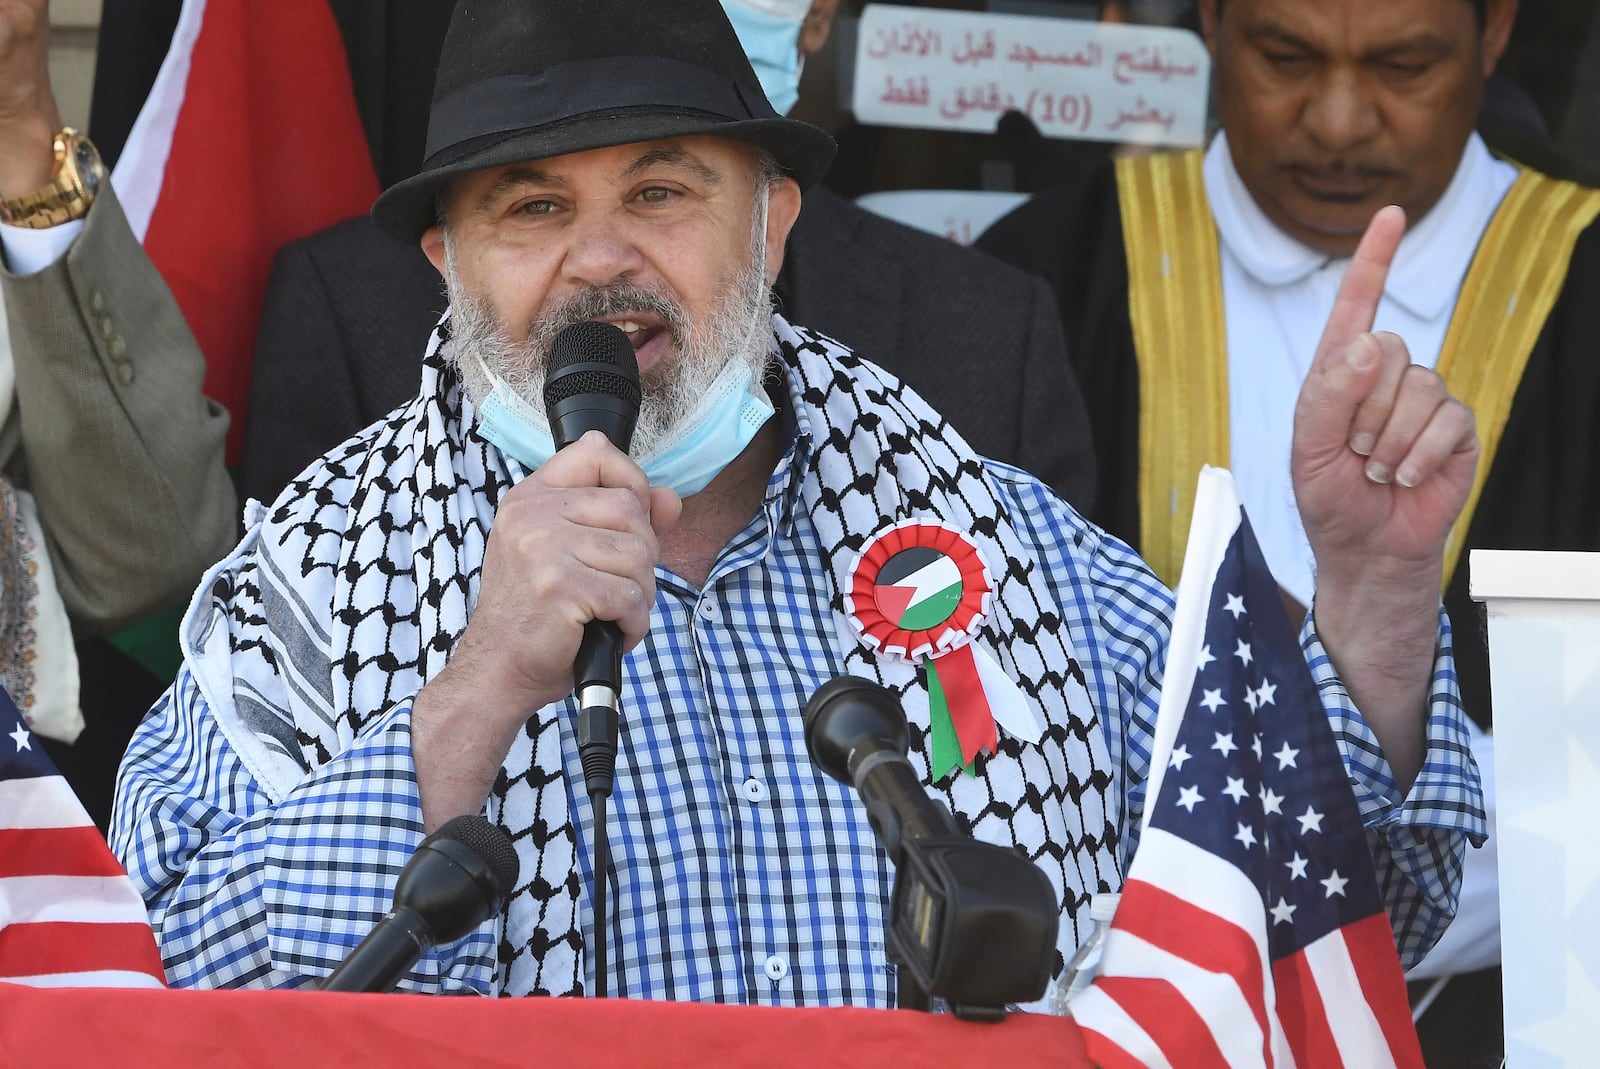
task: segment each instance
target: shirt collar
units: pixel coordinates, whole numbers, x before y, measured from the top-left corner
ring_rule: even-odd
[[[802,490],[805,473],[811,469],[814,440],[810,417],[799,393],[800,387],[796,374],[781,359],[770,367],[762,382],[774,404],[783,452],[768,484],[763,505],[769,516],[774,530],[786,534],[790,531]]]
[[[1495,162],[1478,134],[1471,134],[1453,178],[1436,206],[1409,228],[1398,249],[1385,286],[1385,296],[1418,318],[1435,319],[1453,305],[1461,277],[1504,191],[1504,183],[1496,181]],[[1341,262],[1304,245],[1280,231],[1254,201],[1235,168],[1224,134],[1219,132],[1206,154],[1203,169],[1206,191],[1221,241],[1249,275],[1266,288],[1296,284],[1329,264]]]

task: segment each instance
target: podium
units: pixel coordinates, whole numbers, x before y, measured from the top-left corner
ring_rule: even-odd
[[[1471,596],[1486,605],[1495,742],[1496,822],[1490,834],[1498,836],[1506,1063],[1519,1069],[1594,1064],[1600,1044],[1600,880],[1600,851],[1595,848],[1595,821],[1600,812],[1600,554],[1477,550],[1471,553]]]
[[[952,1017],[912,1012],[839,1008],[795,1009],[613,1000],[342,994],[307,991],[207,991],[27,988],[0,983],[0,1064],[55,1065],[297,1067],[330,1066],[393,1069],[400,1066],[499,1067],[655,1067],[758,1066],[762,1069],[988,1065],[1090,1069],[1076,1028],[1068,1018],[1015,1014],[994,1025],[961,1022]]]

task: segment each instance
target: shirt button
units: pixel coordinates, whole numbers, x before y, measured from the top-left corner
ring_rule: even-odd
[[[766,976],[773,981],[779,981],[785,978],[788,972],[788,963],[784,957],[777,955],[771,955],[765,960],[764,969]]]
[[[699,607],[699,612],[702,617],[708,620],[715,618],[716,614],[716,607],[715,602],[708,598],[701,601]]]
[[[124,386],[130,386],[133,381],[135,376],[133,367],[131,363],[125,361],[115,364],[117,381]]]
[[[106,306],[106,301],[102,291],[97,289],[91,292],[90,301],[90,306],[91,310],[97,313],[103,311]]]
[[[768,792],[763,782],[753,777],[746,780],[742,786],[743,796],[752,803],[759,803],[766,799]]]
[[[112,317],[108,314],[102,314],[97,317],[97,324],[99,332],[103,338],[109,340],[116,335],[115,325]]]

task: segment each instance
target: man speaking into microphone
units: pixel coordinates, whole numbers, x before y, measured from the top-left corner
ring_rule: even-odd
[[[976,456],[919,397],[844,345],[775,314],[770,289],[803,194],[832,158],[828,136],[773,111],[716,0],[461,0],[441,57],[423,167],[379,196],[373,218],[399,240],[419,242],[447,281],[451,304],[430,345],[417,397],[315,463],[251,521],[241,546],[209,575],[183,626],[184,669],[132,742],[120,775],[112,842],[147,901],[174,985],[312,986],[326,977],[389,908],[395,880],[421,838],[458,814],[482,812],[513,839],[522,872],[500,915],[422,957],[401,989],[812,1004],[892,1005],[895,987],[883,939],[892,872],[852,791],[810,763],[801,711],[820,684],[845,673],[887,685],[910,714],[910,764],[959,825],[1036,863],[1061,906],[1056,971],[1087,932],[1087,897],[1118,888],[1140,813],[1173,599],[1136,557],[1023,472]],[[1370,838],[1403,952],[1415,958],[1449,923],[1462,849],[1483,828],[1438,595],[1444,539],[1469,490],[1477,446],[1470,414],[1429,373],[1405,367],[1404,346],[1366,333],[1401,222],[1389,213],[1375,220],[1301,395],[1295,445],[1297,494],[1326,585],[1301,637],[1358,794],[1370,804]],[[591,320],[621,329],[636,357],[643,399],[628,452],[593,432],[558,450],[543,410],[544,373],[558,334]],[[613,622],[622,638],[621,723],[605,863],[599,866],[575,722],[574,659],[592,622]],[[1359,432],[1409,466],[1405,485],[1369,481],[1348,440]],[[990,381],[973,353],[972,389],[1024,387]],[[601,888],[611,904],[597,933],[594,906]]]

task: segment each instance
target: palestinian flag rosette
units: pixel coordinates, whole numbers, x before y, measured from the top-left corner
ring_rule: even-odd
[[[989,615],[993,587],[990,570],[973,540],[965,533],[935,522],[915,518],[883,528],[866,543],[850,571],[850,587],[845,599],[848,613],[863,642],[883,656],[925,665],[930,708],[932,779],[938,781],[959,767],[975,775],[974,760],[980,752],[993,752],[998,744],[997,723],[1019,737],[1037,742],[1043,727],[1023,696],[992,657],[972,642]]]

